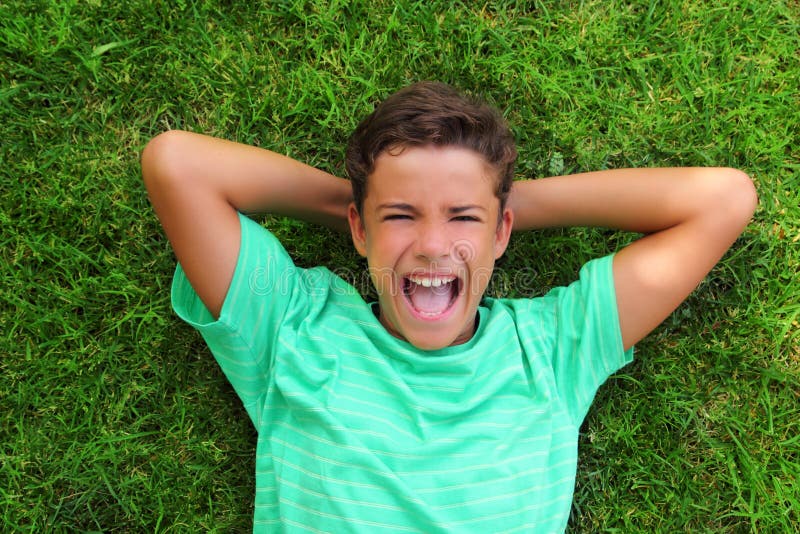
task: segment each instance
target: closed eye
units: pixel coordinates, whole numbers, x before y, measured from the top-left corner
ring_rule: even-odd
[[[461,222],[480,222],[480,219],[474,216],[464,215],[460,216],[457,216],[452,218],[451,220]]]
[[[385,221],[394,220],[410,220],[412,216],[405,214],[391,214],[384,216],[383,220]]]

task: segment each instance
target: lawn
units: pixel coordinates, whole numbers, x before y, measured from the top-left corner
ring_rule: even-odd
[[[147,140],[166,129],[187,129],[267,147],[343,176],[343,147],[350,131],[381,97],[414,80],[439,79],[484,96],[504,110],[519,142],[519,178],[628,166],[721,165],[744,169],[757,184],[761,205],[744,234],[692,296],[637,348],[637,359],[603,386],[582,430],[578,479],[569,530],[575,532],[795,532],[800,530],[800,101],[800,5],[795,1],[548,2],[330,1],[140,1],[9,0],[0,4],[0,520],[8,532],[235,532],[251,529],[255,435],[244,411],[198,334],[172,314],[168,295],[175,259],[150,207],[140,177],[138,157]],[[490,287],[492,294],[531,296],[574,279],[582,262],[615,249],[635,236],[578,228],[517,234]],[[301,265],[326,264],[363,282],[361,264],[346,236],[294,221],[269,217],[263,219]]]

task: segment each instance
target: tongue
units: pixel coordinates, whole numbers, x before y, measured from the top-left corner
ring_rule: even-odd
[[[451,299],[453,282],[449,282],[438,287],[426,287],[411,283],[409,294],[410,301],[417,310],[421,312],[432,314],[440,313],[445,311],[450,303]]]

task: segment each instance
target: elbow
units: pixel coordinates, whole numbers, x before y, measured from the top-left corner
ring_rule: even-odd
[[[709,167],[700,169],[699,177],[699,188],[695,191],[696,195],[694,205],[700,218],[712,221],[716,224],[722,224],[729,229],[741,231],[748,224],[756,209],[758,202],[757,192],[753,181],[745,172],[732,168],[715,168]]]
[[[742,228],[748,224],[752,217],[758,205],[758,197],[756,188],[752,179],[745,173],[736,169],[724,169],[725,173],[724,175],[722,196],[724,198],[726,210],[732,219],[740,223]]]
[[[187,132],[176,130],[169,130],[156,136],[148,142],[141,154],[141,162],[142,177],[146,188],[150,192],[170,181],[185,175],[181,170],[183,138]]]

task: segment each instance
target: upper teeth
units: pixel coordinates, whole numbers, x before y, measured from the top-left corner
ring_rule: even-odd
[[[449,283],[455,280],[455,276],[444,276],[424,277],[409,276],[409,280],[414,283],[418,285],[422,285],[424,287],[439,287],[444,284]]]

